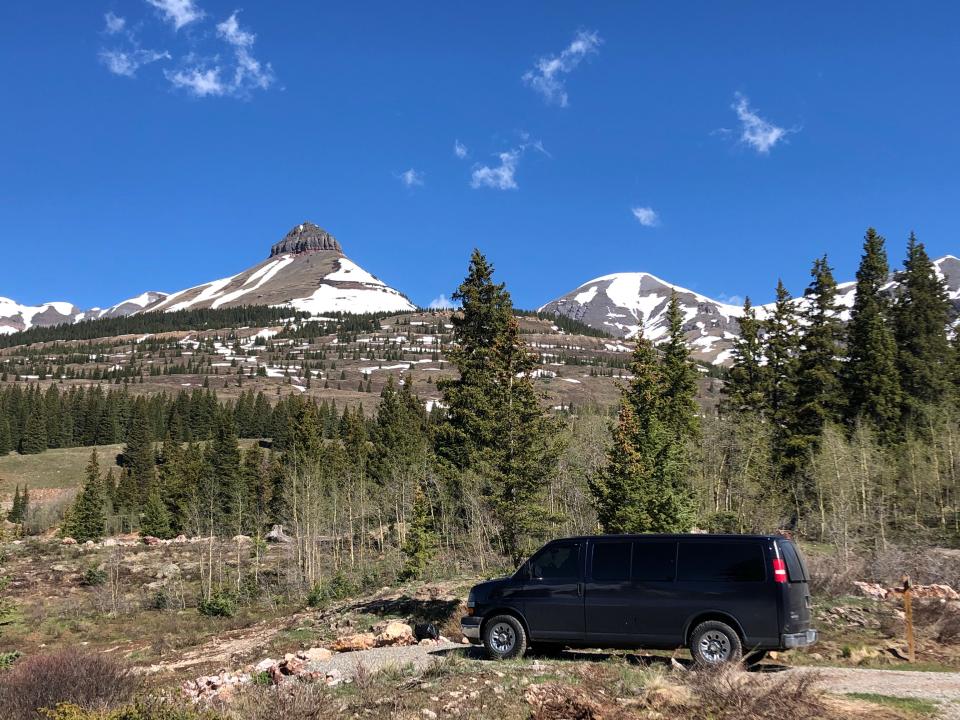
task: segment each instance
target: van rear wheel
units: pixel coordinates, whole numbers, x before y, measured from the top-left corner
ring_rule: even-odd
[[[527,636],[521,623],[514,617],[510,615],[498,615],[485,622],[482,637],[484,647],[490,659],[501,660],[522,656],[527,648]]]
[[[713,667],[724,664],[739,661],[743,654],[741,641],[736,631],[725,623],[718,621],[705,621],[696,626],[690,636],[690,651],[696,665],[702,667]]]

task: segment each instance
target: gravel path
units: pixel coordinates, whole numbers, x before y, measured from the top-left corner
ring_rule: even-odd
[[[818,677],[820,686],[829,692],[838,694],[859,693],[875,693],[890,696],[931,700],[941,704],[941,717],[951,720],[960,720],[960,673],[886,670],[825,667],[796,667],[784,671],[791,673],[812,673]],[[315,665],[316,669],[328,672],[334,670],[345,679],[353,676],[359,664],[369,671],[412,664],[418,669],[423,669],[454,651],[462,651],[469,657],[476,657],[475,653],[462,644],[443,643],[433,646],[387,647],[349,653],[335,654],[329,661]]]
[[[354,676],[358,666],[362,666],[369,671],[381,670],[388,667],[402,667],[411,664],[419,670],[425,669],[432,663],[440,660],[451,650],[465,647],[464,645],[450,642],[426,646],[417,645],[385,647],[359,651],[334,654],[329,661],[311,664],[310,668],[329,673],[334,670],[345,679]]]
[[[830,692],[841,694],[854,693],[874,693],[896,697],[925,699],[941,703],[941,717],[953,720],[960,720],[960,673],[915,671],[880,670],[826,667],[821,668],[797,667],[786,671],[792,673],[813,673],[818,676],[821,687]]]

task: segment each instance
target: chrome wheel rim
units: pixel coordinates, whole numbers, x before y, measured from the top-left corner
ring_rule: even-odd
[[[489,635],[489,641],[492,648],[499,654],[505,654],[510,652],[514,647],[516,643],[516,635],[513,628],[507,623],[501,622],[494,625],[491,629]]]
[[[724,633],[717,631],[709,631],[701,636],[699,643],[699,649],[701,657],[709,663],[714,664],[724,662],[730,657],[731,651],[730,639]]]

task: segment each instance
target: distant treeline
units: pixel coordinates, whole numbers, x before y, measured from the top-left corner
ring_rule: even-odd
[[[28,386],[14,385],[0,389],[0,454],[15,451],[25,454],[37,454],[47,449],[120,443],[128,442],[133,423],[140,419],[143,434],[152,441],[170,439],[183,442],[206,440],[213,436],[218,418],[228,417],[240,438],[274,438],[280,447],[290,430],[289,401],[281,400],[272,407],[263,393],[245,392],[235,401],[223,403],[211,389],[198,389],[171,394],[134,395],[125,387],[105,391],[101,386],[85,387],[74,386],[64,392],[56,383],[43,390],[36,384]],[[319,403],[318,412],[325,436],[333,436],[336,431],[337,414],[333,404]]]
[[[573,319],[563,315],[539,311],[514,309],[513,311],[517,316],[533,317],[550,322],[561,330],[567,333],[602,338],[613,338],[613,335],[605,331],[594,328],[578,320]]]
[[[158,333],[182,330],[204,330],[237,327],[260,327],[283,324],[283,320],[309,318],[309,313],[295,311],[291,309],[258,305],[251,305],[227,308],[209,309],[191,309],[168,312],[148,312],[122,317],[86,320],[76,323],[32,328],[0,337],[0,348],[4,348],[41,342],[83,340],[132,334]]]

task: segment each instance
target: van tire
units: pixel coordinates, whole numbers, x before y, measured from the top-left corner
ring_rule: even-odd
[[[503,614],[492,617],[484,623],[482,637],[484,647],[489,658],[493,660],[502,660],[520,657],[527,651],[527,635],[521,622],[515,616]]]
[[[691,631],[689,648],[695,664],[701,668],[718,666],[739,661],[743,654],[742,644],[738,634],[731,626],[723,622],[711,620],[700,623]]]

